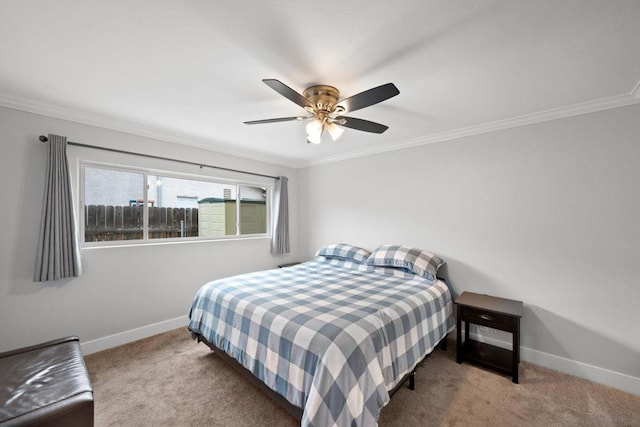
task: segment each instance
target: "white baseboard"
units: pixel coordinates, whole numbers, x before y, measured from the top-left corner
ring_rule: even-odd
[[[187,316],[181,316],[176,318],[163,321],[100,338],[93,340],[81,343],[81,348],[84,355],[86,355],[114,347],[145,338],[185,326],[185,333],[187,333],[186,328],[188,320]]]
[[[640,378],[624,374],[603,368],[544,352],[521,346],[520,350],[521,360],[540,366],[585,379],[597,383],[605,385],[630,393],[640,396]],[[471,338],[483,342],[507,349],[511,349],[511,342],[507,342],[490,336],[470,333]]]
[[[640,396],[640,378],[631,376],[585,363],[546,353],[525,347],[521,347],[521,359],[531,363],[582,378]]]

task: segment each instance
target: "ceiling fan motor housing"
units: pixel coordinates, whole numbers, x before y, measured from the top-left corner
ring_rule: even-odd
[[[345,110],[340,106],[337,106],[340,94],[338,89],[332,86],[326,85],[316,85],[306,88],[303,93],[304,97],[308,99],[313,106],[308,111],[312,113],[316,113],[321,112],[327,114],[340,113]]]

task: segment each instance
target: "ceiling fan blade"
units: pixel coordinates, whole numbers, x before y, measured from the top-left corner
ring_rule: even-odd
[[[383,85],[373,88],[344,99],[338,103],[338,107],[343,107],[345,112],[350,112],[354,111],[379,103],[399,94],[399,91],[393,83],[388,83]]]
[[[299,117],[286,117],[269,119],[257,120],[249,121],[245,121],[244,124],[250,124],[248,125],[257,124],[272,123],[290,121],[299,120],[297,121],[305,120],[308,118],[306,117],[301,117],[297,116]]]
[[[355,118],[351,117],[340,116],[335,118],[335,123],[340,125],[346,127],[362,131],[381,134],[387,130],[388,126],[384,125],[374,122],[362,119]]]
[[[280,94],[303,108],[308,107],[312,107],[311,103],[301,94],[292,89],[283,83],[276,79],[263,79],[262,81],[274,90]]]

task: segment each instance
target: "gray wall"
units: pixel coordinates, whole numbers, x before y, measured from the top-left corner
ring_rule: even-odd
[[[0,188],[2,236],[0,240],[0,351],[11,349],[67,335],[79,335],[82,343],[93,342],[88,350],[93,351],[174,327],[184,326],[192,298],[199,287],[210,280],[244,272],[273,268],[280,263],[292,260],[298,249],[297,234],[297,171],[290,169],[163,142],[4,108],[0,108],[0,128],[2,132],[0,164]],[[289,176],[292,255],[284,257],[275,257],[270,254],[270,240],[266,238],[204,242],[195,242],[86,249],[82,250],[85,272],[81,277],[46,283],[33,283],[32,279],[44,184],[46,146],[37,140],[39,135],[49,133],[65,134],[72,141],[226,166],[271,175]],[[71,173],[76,176],[78,159],[171,170],[246,180],[273,184],[272,181],[220,172],[102,151],[69,147]]]
[[[640,141],[639,105],[304,169],[294,170],[4,108],[0,108],[1,149],[0,166],[3,235],[0,241],[0,351],[76,333],[93,351],[183,324],[193,295],[204,282],[237,273],[270,268],[282,262],[310,258],[319,246],[331,242],[348,242],[370,248],[383,243],[399,243],[431,250],[446,259],[450,279],[457,293],[468,290],[524,300],[525,308],[523,323],[523,359],[613,385],[640,394],[640,356],[638,262],[640,258]],[[82,251],[86,271],[83,277],[45,284],[31,282],[44,179],[45,148],[36,137],[50,132],[68,136],[73,141],[205,162],[290,177],[292,254],[282,258],[270,256],[268,239],[257,239],[86,249]],[[176,165],[71,147],[72,173],[79,158],[109,163],[165,169]],[[487,339],[504,339],[485,332]],[[211,172],[223,178],[240,178]]]
[[[404,244],[430,250],[442,256],[448,262],[448,274],[456,292],[473,291],[525,301],[525,314],[522,325],[523,358],[579,375],[586,370],[597,376],[612,371],[619,382],[640,395],[640,309],[640,283],[638,270],[640,249],[640,105],[628,107],[413,148],[307,168],[300,173],[300,219],[308,258],[321,245],[332,242],[347,242],[371,249],[382,243]]]

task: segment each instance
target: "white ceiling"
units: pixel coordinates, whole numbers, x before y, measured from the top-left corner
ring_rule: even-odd
[[[321,2],[284,0],[257,1],[81,0],[0,0],[0,105],[297,167],[441,140],[640,102],[640,1],[542,1],[326,0]],[[301,115],[305,111],[260,82],[265,78],[276,78],[299,92],[311,84],[335,85],[345,97],[391,81],[401,90],[399,96],[351,114],[356,117],[386,124],[390,130],[380,135],[347,129],[339,141],[309,146],[305,141],[304,123],[292,122],[247,126],[242,121]]]

